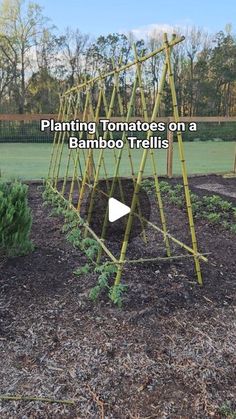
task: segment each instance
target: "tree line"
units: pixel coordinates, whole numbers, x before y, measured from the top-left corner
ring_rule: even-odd
[[[61,34],[46,16],[38,3],[26,3],[22,0],[2,0],[0,4],[0,113],[57,113],[60,94],[69,88],[104,72],[109,72],[113,67],[135,60],[134,50],[132,44],[136,45],[138,55],[145,55],[163,45],[162,34],[154,30],[144,39],[137,39],[133,33],[115,33],[100,36],[95,39],[89,34],[84,34],[78,29],[73,30],[68,28]],[[210,34],[196,27],[177,29],[177,34],[185,35],[185,40],[173,49],[172,58],[180,112],[182,116],[202,115],[207,116],[215,115],[232,116],[236,114],[236,37],[229,23],[221,32]],[[145,92],[150,111],[158,87],[164,58],[158,54],[149,59],[145,64],[143,74]],[[127,108],[132,81],[132,74],[123,71],[120,76],[120,87],[124,108]],[[172,110],[170,92],[168,82],[165,87],[163,106],[161,110],[162,115],[170,115]],[[112,90],[113,78],[109,77],[104,81],[107,94]],[[137,116],[139,112],[140,101],[137,94],[135,109]]]

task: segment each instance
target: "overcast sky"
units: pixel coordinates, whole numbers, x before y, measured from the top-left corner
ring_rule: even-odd
[[[194,25],[212,32],[218,31],[224,28],[226,24],[231,23],[236,30],[236,0],[128,0],[41,0],[35,1],[43,6],[45,15],[51,18],[52,22],[62,31],[67,25],[73,28],[79,28],[82,32],[97,35],[123,31],[129,31],[133,30],[138,35],[143,35],[156,26],[162,28],[189,26]]]

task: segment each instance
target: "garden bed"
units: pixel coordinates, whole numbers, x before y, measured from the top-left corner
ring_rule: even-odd
[[[50,208],[43,206],[40,188],[32,183],[29,192],[29,199],[33,214],[32,239],[35,245],[35,251],[27,256],[12,258],[2,262],[0,281],[0,394],[27,395],[57,399],[76,400],[74,405],[33,401],[1,401],[0,406],[1,418],[137,418],[232,418],[236,408],[235,401],[236,391],[235,350],[236,340],[235,317],[236,287],[236,235],[218,224],[212,224],[205,219],[197,218],[196,227],[200,250],[205,253],[210,253],[208,264],[202,264],[204,285],[201,289],[195,279],[193,261],[185,259],[180,261],[130,266],[124,271],[123,280],[128,286],[128,292],[124,297],[123,308],[119,309],[110,302],[104,293],[95,304],[88,299],[90,289],[96,284],[96,275],[92,273],[77,277],[72,271],[86,263],[86,257],[67,242],[61,230],[63,219],[50,216]],[[176,237],[190,244],[185,211],[166,202],[167,222]],[[236,180],[205,176],[189,179],[194,192],[202,196],[207,191],[198,189],[198,185],[215,183],[236,186]],[[158,245],[148,232],[151,255]],[[130,247],[130,256],[136,256],[135,241]],[[227,200],[235,204],[235,200],[227,195]]]

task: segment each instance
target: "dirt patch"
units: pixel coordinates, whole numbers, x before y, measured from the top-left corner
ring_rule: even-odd
[[[205,190],[209,191],[207,192],[215,193],[233,198],[235,198],[236,200],[236,192],[232,190],[230,189],[232,188],[227,188],[217,183],[213,184],[209,184],[205,183],[207,184],[202,184],[198,186],[197,187],[197,188]]]
[[[220,196],[224,199],[229,200],[235,204],[236,204],[236,177],[229,178],[225,178],[220,175],[212,175],[210,176],[205,176],[193,177],[189,178],[189,182],[190,186],[194,191],[198,190],[198,194],[215,194]],[[203,189],[201,190],[198,189]]]
[[[190,180],[190,184],[193,185],[194,185],[194,183],[196,188],[201,189],[208,191],[208,193],[222,195],[220,196],[225,196],[236,200],[236,180],[232,178],[230,179],[225,179],[221,176],[215,176],[216,180],[216,182],[212,181],[212,176],[211,178],[211,182],[207,183],[205,183],[203,179],[198,184],[195,184],[195,181]],[[198,182],[199,182],[199,178],[198,177]]]
[[[125,270],[123,280],[129,287],[122,311],[111,305],[105,294],[95,305],[88,298],[89,291],[96,281],[96,275],[90,274],[77,278],[72,271],[86,262],[85,256],[67,243],[61,231],[62,220],[49,216],[50,210],[42,204],[41,191],[33,184],[30,188],[30,202],[34,218],[32,233],[35,249],[32,254],[24,257],[8,259],[1,268],[0,283],[0,358],[1,368],[0,393],[42,396],[60,399],[76,399],[75,407],[35,402],[1,402],[0,407],[1,418],[136,418],[221,418],[220,407],[226,402],[235,410],[236,380],[235,284],[236,270],[236,239],[232,233],[198,220],[196,224],[200,250],[211,253],[207,264],[203,264],[204,287],[200,288],[196,283],[192,260],[183,260],[173,263],[149,263],[130,267]],[[170,231],[189,244],[186,213],[166,204],[167,219]],[[150,255],[165,251],[161,239],[148,230],[149,248],[145,249],[137,237],[130,245],[129,256],[135,257],[141,252]],[[202,193],[195,186],[202,183],[216,183],[215,177],[189,179],[195,193]],[[172,247],[172,251],[178,252],[178,248]],[[152,217],[156,216],[153,210]]]

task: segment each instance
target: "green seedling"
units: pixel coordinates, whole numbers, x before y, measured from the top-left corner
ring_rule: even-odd
[[[88,263],[83,266],[78,268],[73,272],[76,276],[80,277],[80,276],[88,274],[91,270],[91,267]]]

